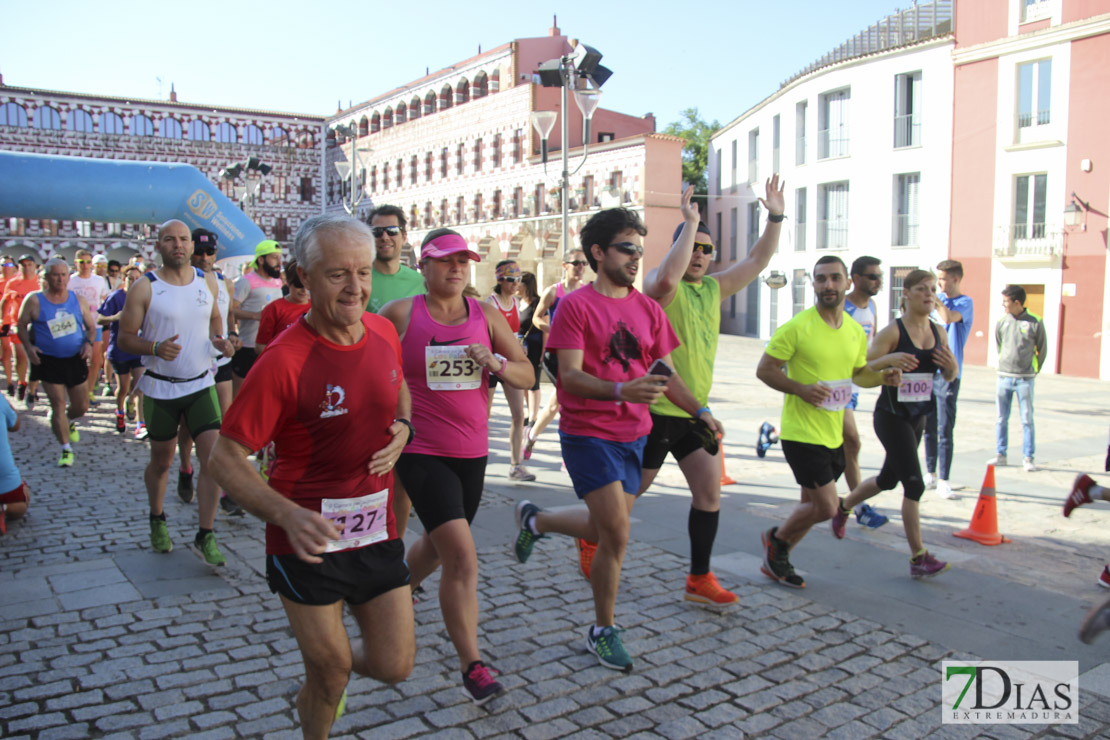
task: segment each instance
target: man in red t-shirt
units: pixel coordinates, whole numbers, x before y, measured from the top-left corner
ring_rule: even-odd
[[[286,329],[297,323],[298,319],[310,310],[309,293],[297,275],[297,260],[291,260],[284,270],[285,281],[289,288],[288,296],[272,301],[262,309],[255,345],[256,352],[260,355],[269,344]]]
[[[410,579],[392,511],[393,465],[413,434],[410,421],[411,399],[402,375],[400,341],[390,321],[364,311],[372,288],[373,238],[367,225],[345,216],[321,215],[304,222],[294,243],[300,280],[311,292],[311,311],[279,336],[257,360],[225,417],[210,463],[217,481],[242,508],[266,521],[267,576],[271,589],[279,594],[304,660],[307,675],[296,702],[305,737],[324,737],[341,710],[350,670],[388,683],[402,681],[413,669],[415,645]],[[247,456],[273,439],[278,459],[267,482],[249,463]],[[363,637],[349,643],[343,620],[342,602],[347,601]]]
[[[28,367],[27,357],[18,337],[18,317],[23,301],[28,294],[41,289],[41,284],[37,274],[37,261],[31,254],[22,254],[18,260],[20,274],[12,278],[6,283],[0,305],[4,324],[10,327],[11,342],[16,352],[16,374],[18,378],[18,398],[26,402],[28,409],[33,408],[37,381],[33,383],[29,395],[27,379]]]

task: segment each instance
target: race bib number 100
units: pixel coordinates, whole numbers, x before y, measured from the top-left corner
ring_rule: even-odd
[[[898,390],[897,401],[910,403],[931,401],[932,396],[933,382],[934,376],[930,373],[911,373],[902,375],[902,381]]]
[[[462,346],[426,346],[425,351],[426,382],[429,389],[439,391],[449,391],[472,390],[481,387],[483,368],[466,354],[466,348]]]
[[[341,533],[340,539],[328,543],[326,551],[333,552],[357,548],[385,540],[388,536],[387,526],[388,508],[388,490],[384,490],[362,497],[343,499],[321,499],[321,515],[334,522]]]
[[[830,394],[826,399],[819,407],[828,411],[839,411],[845,408],[851,399],[852,391],[852,384],[851,379],[842,379],[844,380],[826,381],[820,381],[820,385],[824,386],[830,390]]]

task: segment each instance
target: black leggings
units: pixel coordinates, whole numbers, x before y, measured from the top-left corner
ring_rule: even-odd
[[[396,471],[426,532],[430,532],[444,523],[457,519],[465,519],[468,524],[472,522],[480,504],[483,488],[487,457],[473,458],[454,458],[415,453],[402,453],[397,462]]]
[[[924,429],[926,417],[924,415],[907,418],[902,418],[876,407],[873,416],[873,427],[886,452],[886,457],[876,481],[881,490],[892,490],[900,481],[903,485],[905,498],[919,502],[925,489],[918,457],[918,449]]]

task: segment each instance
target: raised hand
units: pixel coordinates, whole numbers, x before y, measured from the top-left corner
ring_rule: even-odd
[[[785,209],[785,200],[784,196],[785,188],[785,180],[780,181],[778,173],[767,179],[765,184],[766,198],[759,198],[759,201],[770,215],[781,215]]]

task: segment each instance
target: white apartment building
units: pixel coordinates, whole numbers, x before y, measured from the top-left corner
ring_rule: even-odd
[[[931,269],[948,255],[951,172],[953,79],[951,19],[952,5],[950,1],[915,7],[881,20],[781,85],[780,89],[720,129],[710,141],[708,223],[718,246],[714,272],[744,257],[764,228],[766,215],[757,198],[764,195],[764,180],[777,171],[786,183],[786,219],[778,250],[768,267],[787,276],[787,286],[776,290],[759,281],[722,304],[722,332],[769,338],[779,325],[814,302],[810,274],[818,257],[835,254],[848,264],[864,254],[881,259],[885,275],[883,291],[875,298],[880,317],[893,317],[898,305],[902,277],[916,267]]]

